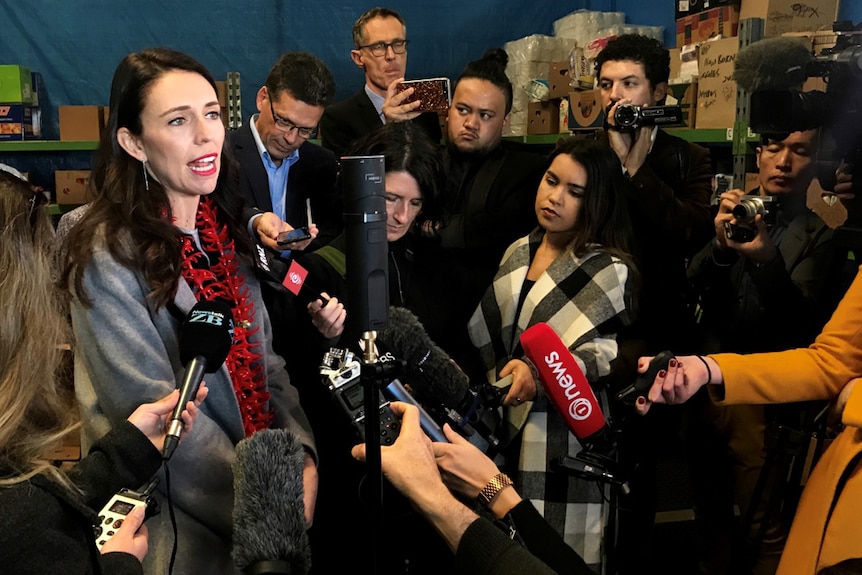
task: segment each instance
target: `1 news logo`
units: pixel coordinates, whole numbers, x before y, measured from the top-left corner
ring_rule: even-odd
[[[561,360],[560,355],[555,351],[553,351],[544,357],[545,364],[550,369],[558,384],[563,390],[566,398],[572,400],[568,409],[569,416],[574,420],[579,421],[583,421],[589,418],[592,412],[593,407],[591,402],[587,398],[581,397],[581,391],[577,389],[577,385],[572,375],[568,373]]]

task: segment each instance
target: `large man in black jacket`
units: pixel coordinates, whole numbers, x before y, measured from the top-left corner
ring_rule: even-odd
[[[403,103],[411,94],[395,92],[397,84],[405,79],[407,58],[406,26],[400,15],[394,10],[378,7],[367,11],[356,20],[353,29],[354,48],[351,52],[351,57],[355,64],[365,72],[365,84],[362,89],[348,99],[328,107],[325,111],[321,121],[321,144],[339,157],[348,152],[353,142],[372,131],[383,123],[409,121],[416,122],[436,143],[441,140],[441,131],[437,112],[420,113],[414,110],[420,105],[418,101]]]
[[[528,234],[537,224],[534,206],[538,184],[547,162],[544,156],[524,150],[501,140],[503,133],[509,123],[512,104],[512,86],[505,74],[507,57],[504,51],[496,49],[485,54],[482,59],[468,63],[456,84],[448,117],[448,143],[444,160],[449,182],[443,198],[444,215],[439,222],[426,222],[422,233],[438,238],[451,268],[451,274],[457,276],[458,293],[451,294],[452,305],[461,305],[460,318],[464,323],[452,329],[466,328],[466,324],[495,275],[505,249],[515,240]]]

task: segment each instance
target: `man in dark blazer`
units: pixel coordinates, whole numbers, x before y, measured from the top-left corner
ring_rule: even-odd
[[[336,186],[337,162],[332,153],[308,141],[319,121],[326,104],[334,93],[335,86],[331,73],[319,59],[304,52],[288,52],[281,57],[269,73],[265,84],[256,94],[257,114],[253,115],[241,128],[228,134],[229,145],[239,165],[239,188],[247,204],[263,211],[273,212],[294,228],[315,224],[319,230],[313,245],[323,245],[340,233],[342,224],[341,205]]]
[[[342,231],[342,214],[340,196],[336,187],[337,161],[332,153],[308,141],[335,89],[334,81],[330,72],[318,58],[304,52],[287,52],[277,61],[256,96],[257,114],[253,115],[241,128],[228,134],[230,148],[239,165],[238,187],[248,206],[267,212],[273,212],[294,228],[315,224],[318,233],[309,249],[324,245]],[[261,274],[262,295],[273,325],[273,346],[276,352],[285,358],[290,376],[303,396],[302,382],[317,381],[317,376],[310,380],[304,371],[296,371],[304,367],[303,349],[295,334],[297,312],[292,294],[288,293],[275,278]]]
[[[403,103],[413,92],[396,93],[397,84],[405,79],[407,56],[406,26],[400,15],[393,10],[378,7],[365,12],[355,23],[353,29],[354,49],[350,52],[354,63],[365,72],[365,84],[361,90],[347,99],[326,109],[321,120],[321,144],[339,157],[347,153],[352,143],[383,123],[407,121],[416,122],[436,143],[442,139],[438,113],[434,112],[420,113],[414,110],[420,105],[419,101]]]

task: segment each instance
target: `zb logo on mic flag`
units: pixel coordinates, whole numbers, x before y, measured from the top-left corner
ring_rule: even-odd
[[[282,285],[289,291],[296,295],[298,295],[301,288],[304,283],[309,271],[299,264],[298,264],[296,260],[292,260],[287,273],[282,281]]]

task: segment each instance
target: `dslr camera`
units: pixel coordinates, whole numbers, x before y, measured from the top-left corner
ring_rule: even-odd
[[[752,241],[757,233],[753,226],[757,215],[761,215],[762,219],[768,226],[774,224],[776,211],[775,206],[775,199],[771,196],[747,195],[742,197],[737,205],[732,208],[732,213],[737,223],[732,225],[729,221],[725,223],[725,231],[728,239],[741,243],[746,243]]]
[[[655,126],[678,125],[683,124],[683,117],[682,108],[678,105],[642,107],[630,104],[622,104],[617,106],[614,115],[614,129],[625,132],[633,132],[643,126]]]

